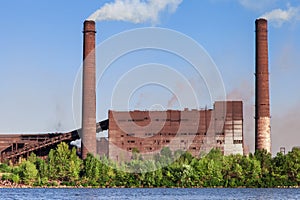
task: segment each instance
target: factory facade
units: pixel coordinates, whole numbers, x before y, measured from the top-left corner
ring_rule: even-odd
[[[158,111],[127,111],[123,112],[113,111],[109,111],[109,125],[108,154],[110,158],[116,160],[129,158],[134,148],[146,155],[152,155],[158,152],[162,147],[167,146],[172,150],[179,149],[189,151],[195,156],[202,152],[207,152],[213,148],[219,148],[225,155],[233,153],[243,153],[243,109],[242,102],[236,101],[229,101],[227,102],[216,102],[213,109],[174,111],[176,110]],[[271,153],[270,104],[269,87],[268,50],[268,41],[267,20],[258,18],[255,22],[256,37],[255,42],[256,49],[255,76],[255,150],[260,150],[264,149]],[[82,150],[81,155],[84,160],[88,152],[93,154],[97,151],[95,124],[96,109],[95,80],[95,22],[91,21],[85,21],[84,26],[84,51],[83,58],[84,60],[83,73],[82,136]]]
[[[182,111],[178,110],[154,111],[109,111],[108,153],[109,158],[116,161],[124,161],[129,160],[132,156],[132,152],[136,151],[144,157],[149,157],[154,156],[161,151],[162,147],[168,147],[174,152],[178,150],[190,152],[193,156],[197,157],[203,153],[207,153],[213,148],[220,149],[224,155],[235,154],[243,154],[243,105],[242,101],[224,101],[215,102],[213,109],[193,110],[186,109]]]

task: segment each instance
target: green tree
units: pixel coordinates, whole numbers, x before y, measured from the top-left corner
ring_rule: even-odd
[[[205,156],[201,158],[195,167],[196,173],[197,171],[197,176],[200,182],[200,185],[206,187],[222,186],[223,185],[223,181],[222,166],[223,165],[222,161],[223,157],[220,151],[219,150],[215,150],[213,149]]]
[[[53,149],[51,149],[48,155],[48,175],[49,179],[57,180],[56,179],[58,178],[57,169],[55,157],[55,150]]]
[[[261,169],[260,162],[253,157],[252,158],[245,156],[243,156],[243,157],[240,164],[242,166],[243,170],[244,182],[242,186],[253,187],[257,187],[259,183],[259,180],[261,176]]]
[[[254,156],[260,163],[261,167],[261,174],[260,181],[258,186],[261,187],[273,187],[275,182],[273,177],[271,176],[272,164],[272,160],[270,152],[269,154],[264,148],[263,150],[259,150],[255,151]]]
[[[48,166],[46,162],[44,162],[46,161],[40,158],[37,158],[35,164],[38,171],[38,174],[41,179],[43,179],[44,177],[44,179],[48,177]]]
[[[20,182],[20,178],[18,174],[10,174],[9,179],[14,183],[18,184]]]
[[[20,173],[19,175],[22,181],[26,184],[27,184],[31,185],[36,179],[38,174],[38,170],[37,170],[35,165],[29,161],[24,161],[20,166]]]
[[[100,161],[91,154],[88,154],[86,159],[84,161],[83,175],[85,179],[87,179],[89,184],[94,185],[94,186],[98,184],[99,179],[100,175]]]
[[[80,159],[76,154],[76,150],[74,147],[71,151],[66,143],[63,142],[59,144],[55,150],[50,150],[48,158],[48,170],[49,178],[53,180],[57,180],[66,182],[70,181],[73,182],[79,179],[81,168],[82,161]]]
[[[277,153],[276,157],[273,158],[272,163],[272,176],[273,176],[275,180],[274,184],[276,185],[274,186],[285,186],[292,185],[288,182],[290,182],[288,178],[288,165],[287,156],[280,152],[278,153]]]
[[[173,155],[172,152],[169,147],[163,147],[160,152],[159,161],[162,166],[167,166],[172,163],[173,159]]]
[[[66,143],[62,142],[57,147],[55,151],[55,158],[56,172],[58,176],[59,180],[66,181],[70,180],[69,179],[70,165],[70,152],[69,147]]]
[[[28,158],[27,157],[27,161],[30,161],[31,163],[35,163],[37,159],[37,158],[36,154],[32,152]]]
[[[146,160],[145,163],[145,168],[146,172],[144,172],[144,174],[143,185],[147,187],[154,186],[156,185],[155,178],[155,172],[157,169],[155,163],[155,161],[153,160]]]
[[[296,186],[298,186],[300,183],[300,149],[298,148],[293,148],[292,151],[287,154],[286,162],[286,166],[288,170],[287,173],[289,181],[290,179],[290,184]]]
[[[99,182],[100,186],[115,186],[110,184],[116,179],[115,178],[115,174],[116,176],[114,169],[117,168],[113,162],[106,157],[104,156],[105,157],[101,157],[100,162],[100,170]]]
[[[0,172],[4,173],[8,173],[11,172],[12,168],[11,170],[11,167],[4,163],[1,163],[0,166]]]

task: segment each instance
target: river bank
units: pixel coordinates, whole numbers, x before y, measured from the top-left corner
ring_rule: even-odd
[[[187,188],[194,189],[196,188],[201,189],[205,188],[216,189],[226,188],[226,187],[142,187],[127,187],[123,186],[117,187],[112,187],[92,186],[87,186],[77,185],[73,186],[61,185],[53,185],[37,186],[22,184],[18,184],[5,180],[0,180],[0,188],[44,188],[50,188],[48,189],[55,188],[67,188],[71,189],[82,188],[87,188],[106,189],[110,189],[108,188],[115,189],[125,189],[123,188],[130,189],[128,188],[137,189],[149,189],[154,188],[158,189],[159,188],[182,189]],[[300,187],[300,186],[279,186],[273,188],[288,189],[296,188],[299,189]],[[245,188],[250,188],[241,186],[239,187],[234,187],[234,188],[238,189]],[[228,188],[233,188],[231,187],[227,187],[228,190]],[[253,188],[255,187],[250,187]]]

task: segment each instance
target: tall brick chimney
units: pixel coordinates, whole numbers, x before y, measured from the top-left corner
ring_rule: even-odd
[[[260,150],[264,149],[271,153],[270,123],[270,109],[269,86],[269,82],[268,59],[268,40],[267,19],[258,19],[255,21],[256,29],[256,67],[255,78],[256,76],[255,83],[255,150]]]
[[[96,81],[95,52],[95,33],[96,35],[95,26],[95,21],[84,21],[84,28],[83,33],[84,37],[83,44],[83,62],[82,101],[82,118],[81,153],[82,159],[85,159],[88,153],[96,154]]]

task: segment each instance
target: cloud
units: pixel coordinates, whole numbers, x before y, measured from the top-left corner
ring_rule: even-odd
[[[284,22],[288,22],[299,21],[300,19],[300,6],[298,7],[293,7],[289,6],[287,10],[277,9],[275,9],[262,15],[260,18],[264,18],[268,20],[272,24],[276,27],[281,27],[281,26]]]
[[[114,20],[117,21],[125,21],[135,23],[139,23],[150,22],[154,24],[158,23],[159,19],[159,14],[166,10],[171,13],[176,12],[177,8],[182,2],[184,0],[144,0],[146,1],[140,0],[116,0],[111,3],[107,3],[102,7],[95,12],[88,18],[89,20],[100,21]]]

